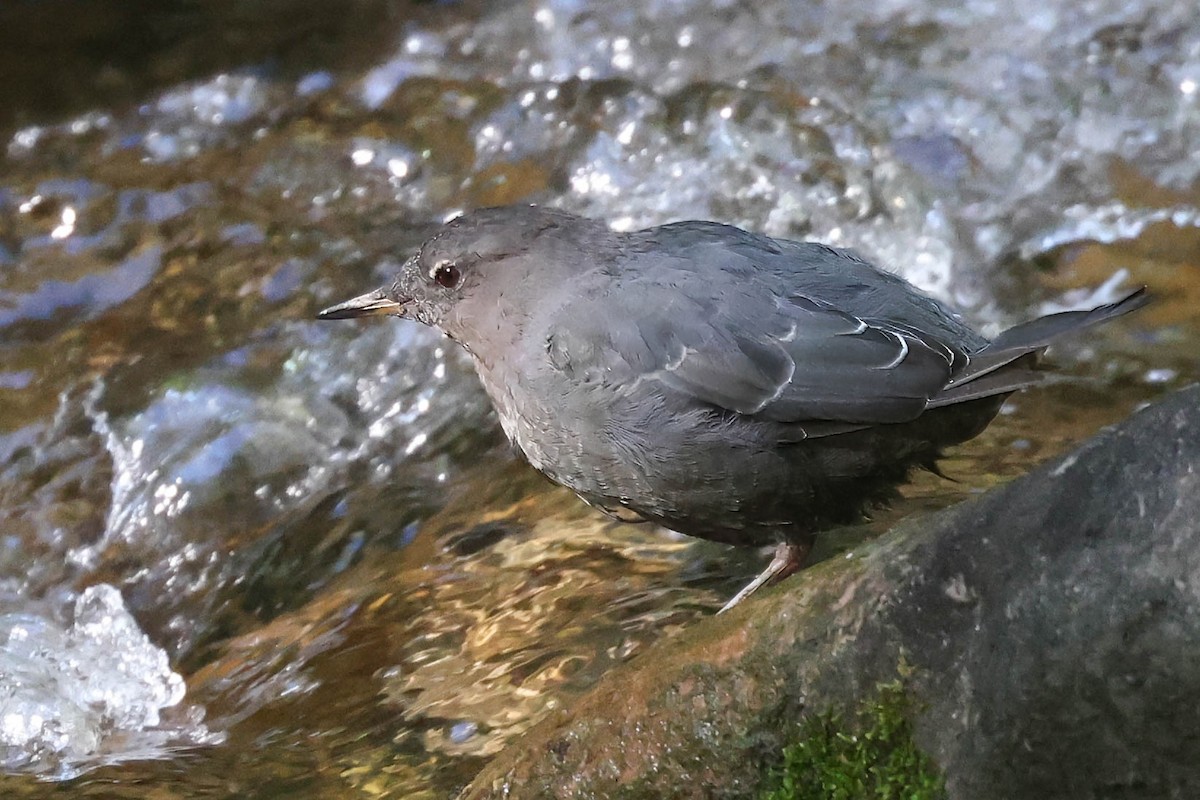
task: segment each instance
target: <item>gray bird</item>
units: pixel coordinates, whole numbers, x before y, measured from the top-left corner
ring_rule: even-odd
[[[523,206],[475,210],[447,224],[404,263],[393,284],[321,311],[321,320],[392,314],[436,327],[468,350],[505,431],[537,469],[611,515],[655,522],[688,535],[736,545],[778,545],[770,566],[721,610],[800,568],[817,532],[860,519],[871,507],[887,501],[915,466],[933,469],[942,449],[977,436],[995,416],[1006,395],[1039,381],[1034,361],[1057,337],[1131,312],[1148,302],[1143,288],[1108,306],[1047,316],[1014,327],[990,342],[962,322],[949,308],[845,249],[778,239],[711,222],[688,221],[627,233],[611,231],[604,223],[549,209]]]

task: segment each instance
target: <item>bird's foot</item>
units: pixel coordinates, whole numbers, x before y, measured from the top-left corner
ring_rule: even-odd
[[[763,586],[771,585],[789,576],[800,569],[812,548],[812,541],[808,540],[803,542],[785,542],[778,545],[773,558],[764,571],[727,602],[717,613],[723,613],[741,602]]]

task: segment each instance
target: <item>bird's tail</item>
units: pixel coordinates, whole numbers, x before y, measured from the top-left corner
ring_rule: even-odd
[[[1138,309],[1151,301],[1143,287],[1118,301],[1088,310],[1063,312],[1045,316],[1020,324],[1004,332],[980,351],[971,355],[967,364],[955,374],[945,388],[929,401],[929,409],[1012,392],[1040,382],[1045,373],[1035,370],[1037,358],[1045,348],[1061,337],[1108,321]]]

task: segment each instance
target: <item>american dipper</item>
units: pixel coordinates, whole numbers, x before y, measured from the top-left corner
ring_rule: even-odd
[[[505,431],[537,469],[611,515],[655,522],[688,535],[736,545],[778,544],[770,566],[721,610],[799,569],[820,530],[860,519],[871,506],[885,502],[914,467],[934,468],[943,448],[973,438],[987,426],[1008,394],[1039,381],[1033,362],[1058,336],[1115,318],[1147,303],[1143,288],[1110,305],[1046,316],[1016,326],[989,343],[944,305],[848,250],[763,236],[714,222],[688,221],[627,233],[561,211],[526,206],[483,209],[453,219],[406,261],[392,284],[324,310],[322,320],[392,314],[434,326],[468,350]]]

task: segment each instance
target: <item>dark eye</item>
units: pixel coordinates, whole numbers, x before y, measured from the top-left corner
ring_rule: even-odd
[[[455,264],[448,262],[444,262],[437,265],[434,270],[432,277],[436,283],[445,288],[453,288],[458,285],[461,276],[460,271]]]

